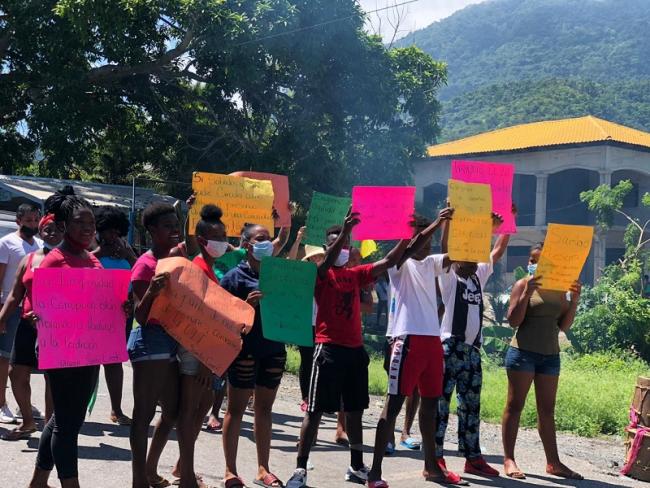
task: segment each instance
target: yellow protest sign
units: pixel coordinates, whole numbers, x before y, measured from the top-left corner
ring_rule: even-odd
[[[189,218],[189,233],[194,235],[196,223],[200,220],[200,210],[206,204],[216,204],[223,210],[223,220],[226,225],[228,236],[239,236],[244,223],[251,223],[263,225],[272,233],[274,228],[273,213],[274,194],[271,180],[257,180],[243,177],[200,172],[193,172],[192,189],[196,195],[196,200],[190,211]]]
[[[454,211],[449,230],[448,249],[449,256],[452,261],[483,262],[489,262],[490,256],[492,229],[492,197],[490,185],[484,184],[466,183],[454,180],[448,180],[448,193],[450,204]]]
[[[593,227],[550,223],[548,229],[535,275],[541,277],[542,288],[548,290],[567,291],[573,282],[579,279],[580,274],[590,252],[594,231]]]

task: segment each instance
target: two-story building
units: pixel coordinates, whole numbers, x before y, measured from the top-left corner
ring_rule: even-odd
[[[633,181],[634,189],[625,199],[624,212],[643,220],[650,218],[650,209],[641,205],[642,195],[650,191],[650,134],[591,116],[576,118],[523,124],[432,146],[428,150],[428,158],[416,164],[414,178],[418,190],[417,197],[420,204],[436,207],[445,199],[452,160],[467,160],[512,163],[516,166],[512,200],[518,205],[518,233],[512,237],[505,262],[508,273],[521,264],[525,267],[530,245],[543,240],[548,223],[591,225],[595,223],[594,216],[580,200],[580,193],[603,184],[614,184],[627,179]],[[621,256],[623,252],[623,232],[627,223],[623,216],[617,216],[614,227],[604,235],[596,234],[589,259],[583,273],[583,281],[589,282],[598,277],[601,269]]]

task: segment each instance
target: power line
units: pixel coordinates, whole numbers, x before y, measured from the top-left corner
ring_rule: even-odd
[[[269,35],[235,44],[234,47],[238,47],[271,39],[304,31],[313,29],[338,22],[350,19],[356,17],[356,14],[346,16],[332,19],[320,23],[298,28],[291,30]],[[421,0],[406,0],[406,1],[365,12],[365,14],[372,14],[418,2]]]

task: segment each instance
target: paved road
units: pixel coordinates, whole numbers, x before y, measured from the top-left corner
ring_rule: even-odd
[[[559,436],[562,454],[567,464],[585,475],[589,479],[581,482],[569,482],[548,476],[543,471],[543,451],[535,431],[522,431],[518,448],[520,466],[530,474],[525,482],[503,479],[483,479],[472,476],[466,476],[473,486],[520,488],[528,484],[558,487],[577,486],[587,488],[646,487],[650,485],[617,476],[615,462],[621,463],[624,450],[620,439],[582,439],[571,436]],[[105,385],[101,384],[96,409],[84,425],[80,439],[80,475],[82,487],[105,488],[128,488],[130,480],[130,453],[128,439],[128,428],[116,426],[108,422],[109,404]],[[274,433],[271,466],[278,476],[285,480],[291,474],[295,461],[298,430],[302,418],[297,404],[299,396],[297,380],[288,375],[283,381],[274,418]],[[311,457],[315,468],[309,475],[309,485],[313,488],[355,486],[342,481],[349,459],[347,451],[333,443],[334,423],[332,418],[326,418],[322,427],[319,442]],[[33,467],[38,443],[37,434],[31,440],[12,443],[0,441],[0,488],[26,488]],[[387,459],[384,465],[384,475],[394,488],[439,486],[422,480],[421,475],[422,464],[420,452],[398,450],[395,456]],[[211,486],[221,487],[224,466],[220,435],[202,432],[198,440],[196,469]],[[240,474],[251,485],[256,472],[255,459],[255,447],[252,438],[252,416],[246,414],[240,445]],[[498,426],[483,425],[482,442],[489,461],[500,468],[500,431]],[[370,445],[375,437],[373,431],[381,404],[381,398],[373,398],[366,417],[365,444]],[[178,452],[175,436],[168,445],[161,462],[161,474],[168,477]],[[456,455],[455,432],[451,431],[447,446],[451,451],[447,458],[451,469],[460,470],[464,462]],[[127,366],[125,370],[125,411],[131,410],[131,369]],[[42,405],[43,378],[36,375],[33,381],[35,403]],[[365,462],[371,463],[370,449],[366,448]],[[58,480],[52,479],[51,485],[59,487]],[[0,434],[4,432],[4,426],[0,426]]]

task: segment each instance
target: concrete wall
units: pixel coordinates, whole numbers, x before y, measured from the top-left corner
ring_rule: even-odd
[[[548,223],[566,223],[582,225],[594,225],[594,217],[579,200],[579,193],[605,183],[614,184],[624,179],[631,179],[636,189],[628,199],[629,206],[624,209],[637,218],[650,218],[648,209],[640,206],[640,199],[645,192],[650,192],[650,152],[602,144],[602,145],[543,150],[505,154],[488,154],[470,158],[453,158],[516,164],[516,172],[513,197],[520,209],[518,220],[519,233],[512,237],[505,265],[510,270],[525,261],[526,250],[530,245],[543,240]],[[414,178],[417,189],[417,200],[420,205],[434,206],[444,199],[452,158],[445,159],[428,159],[416,164]],[[616,218],[617,226],[604,236],[596,236],[592,251],[582,277],[587,282],[591,282],[600,275],[600,270],[609,262],[616,258],[623,246],[622,229],[626,223],[623,218]]]

